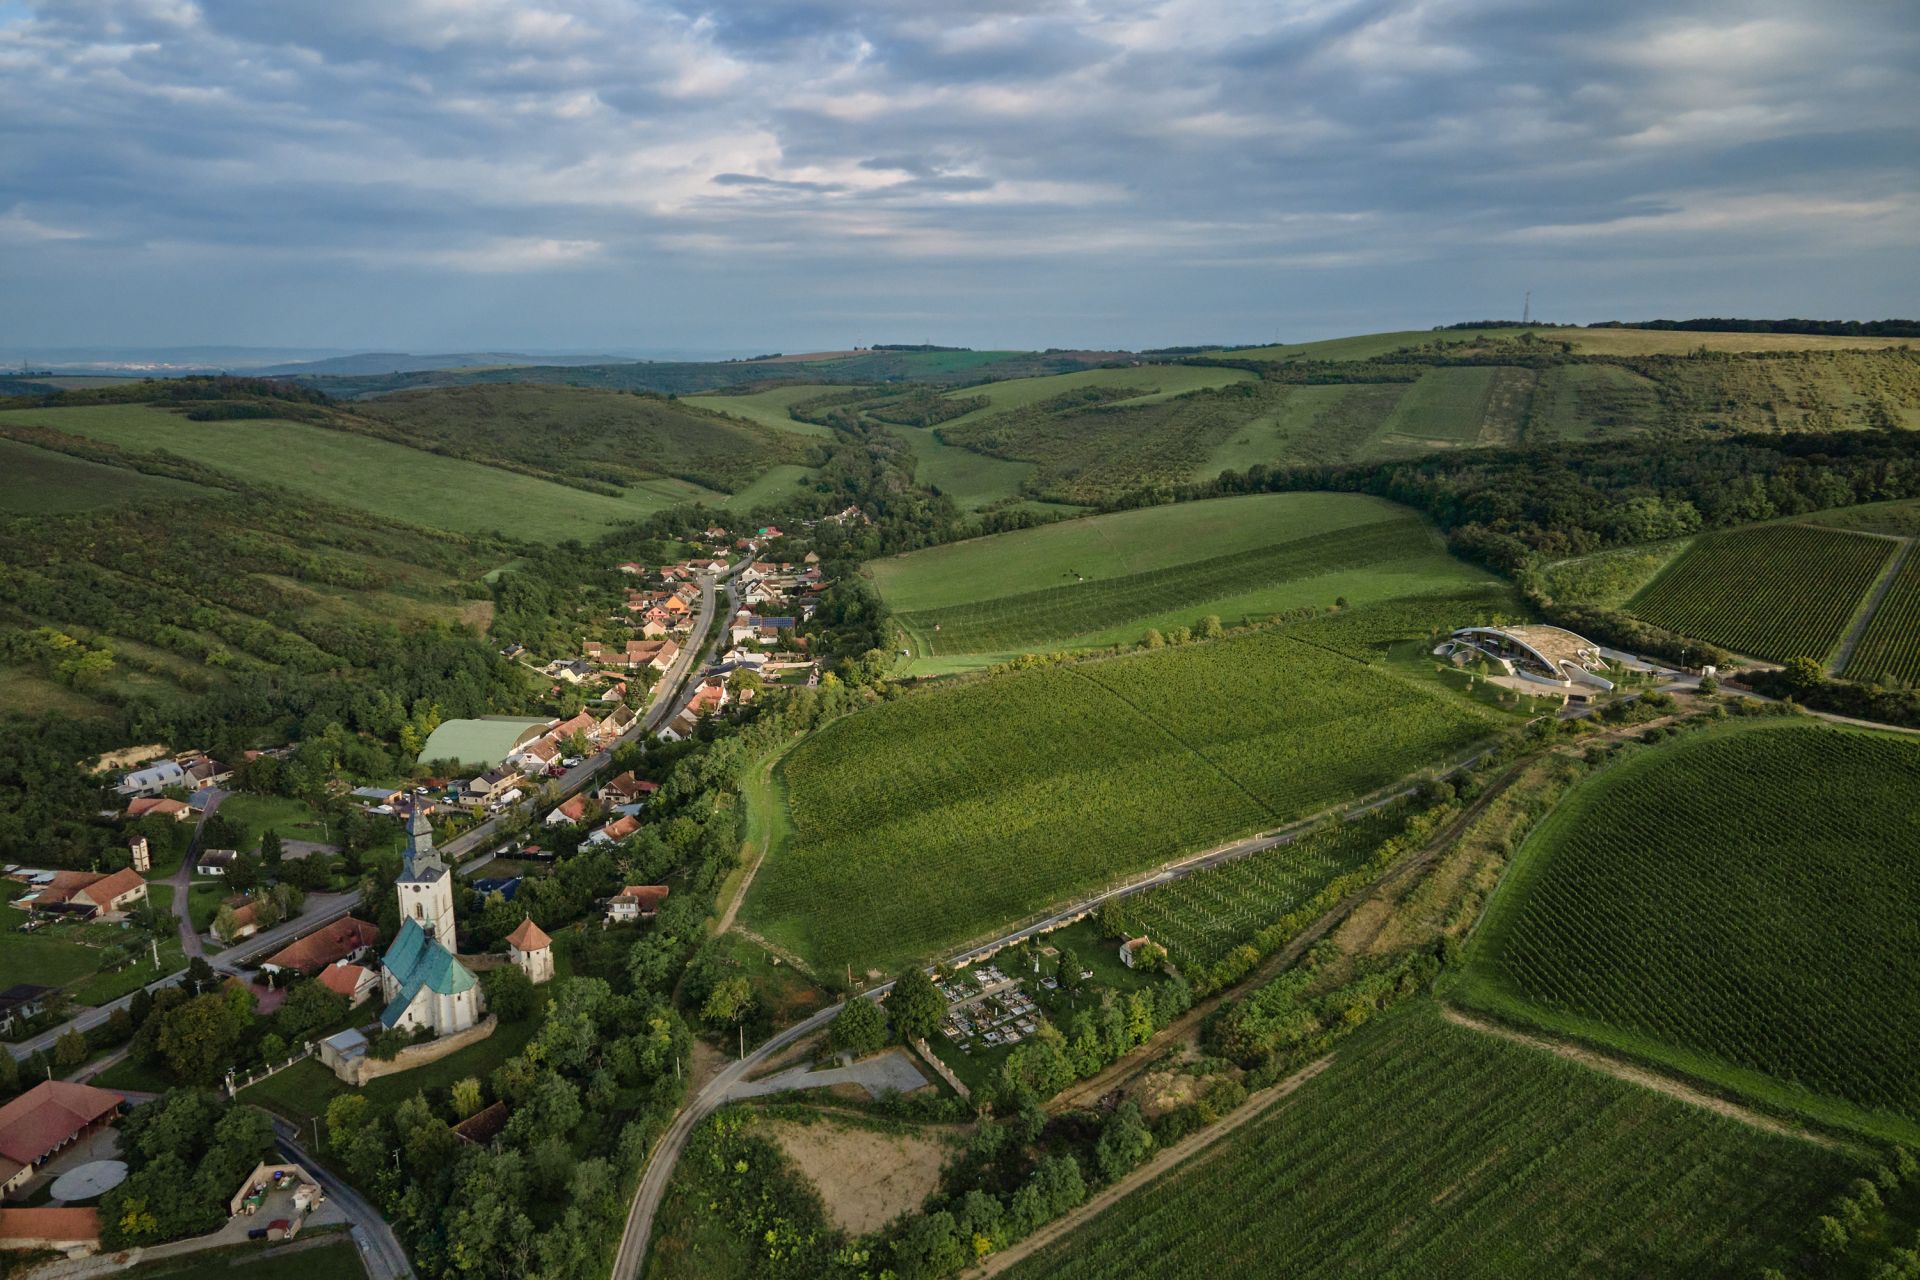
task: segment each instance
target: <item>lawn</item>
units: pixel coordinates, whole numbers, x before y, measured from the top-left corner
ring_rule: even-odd
[[[139,928],[61,923],[25,935],[15,927],[26,918],[25,913],[9,906],[0,909],[0,972],[9,984],[16,982],[62,988],[79,1004],[93,1006],[103,1005],[186,965],[176,937],[161,943],[159,967],[154,966],[150,951],[142,951],[140,960],[112,973],[100,972],[107,948],[135,944],[145,945],[149,935]]]
[[[1020,653],[1137,642],[1150,627],[1191,626],[1210,613],[1231,624],[1306,607],[1326,608],[1343,599],[1356,605],[1492,581],[1488,575],[1450,556],[1420,516],[1394,504],[1361,495],[1304,493],[1247,496],[1154,507],[1079,519],[932,548],[869,563],[876,586],[910,637],[916,658],[909,672],[986,665]]]
[[[1427,681],[1361,663],[1273,631],[1225,640],[973,681],[895,699],[830,724],[802,743],[780,764],[793,834],[770,855],[749,890],[742,915],[747,925],[826,970],[890,967],[939,954],[1061,901],[1110,884],[1179,856],[1364,794],[1459,753],[1507,723],[1497,713]]]
[[[1379,1019],[1336,1048],[1331,1067],[1200,1155],[1143,1186],[1008,1272],[1014,1280],[1262,1280],[1274,1276],[1448,1277],[1452,1280],[1536,1277],[1754,1276],[1767,1266],[1787,1265],[1825,1201],[1868,1167],[1861,1158],[1760,1131],[1527,1047],[1446,1023],[1424,1000]]]
[[[224,878],[196,878],[190,883],[187,909],[192,926],[197,933],[205,933],[211,926],[221,904],[232,892]]]
[[[57,515],[131,503],[150,503],[209,496],[205,487],[172,478],[149,475],[83,459],[7,439],[0,439],[0,512],[31,515]]]
[[[1912,924],[1920,909],[1920,740],[1791,722],[1730,725],[1628,756],[1577,787],[1525,842],[1470,947],[1456,998],[1464,1003],[1605,1044],[1783,1107],[1899,1141],[1920,1142],[1920,1079],[1911,1070],[1911,1046],[1920,1040],[1920,935]]]
[[[634,521],[679,502],[721,499],[724,495],[679,480],[659,479],[636,484],[615,498],[457,458],[447,457],[356,434],[282,420],[195,422],[147,405],[112,405],[16,411],[20,421],[101,440],[132,450],[173,452],[252,481],[283,486],[302,494],[403,521],[465,533],[491,532],[546,541],[575,537],[590,540],[614,525]]]
[[[370,1081],[360,1091],[377,1110],[389,1111],[416,1093],[447,1089],[469,1075],[484,1081],[502,1064],[522,1051],[538,1029],[549,991],[545,987],[537,989],[539,1004],[526,1020],[498,1025],[492,1036],[435,1062]],[[310,1131],[312,1118],[323,1115],[331,1099],[352,1090],[316,1059],[309,1058],[243,1091],[245,1100],[269,1109]],[[378,1010],[369,1004],[362,1009],[370,1017]]]
[[[306,802],[293,798],[236,793],[227,795],[219,804],[218,815],[242,829],[244,837],[240,845],[241,852],[257,852],[264,832],[272,829],[284,840],[324,841],[327,837],[317,814]]]
[[[737,492],[722,498],[720,505],[733,511],[748,511],[758,505],[781,502],[806,489],[815,479],[817,474],[814,469],[796,464],[780,464],[769,468],[757,478]]]

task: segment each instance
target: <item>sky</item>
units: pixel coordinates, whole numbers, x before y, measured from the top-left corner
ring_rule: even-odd
[[[597,0],[0,0],[0,347],[227,344],[377,350],[817,350],[892,341],[1016,347],[1115,347],[1277,341],[1518,315],[1530,289],[1536,318],[1567,321],[1715,315],[1877,318],[1920,310],[1920,17],[1894,0],[1566,3],[1397,0],[719,0],[707,5]]]

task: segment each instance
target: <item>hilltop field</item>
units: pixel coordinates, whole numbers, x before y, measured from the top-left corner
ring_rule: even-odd
[[[1497,584],[1493,577],[1450,556],[1429,524],[1408,509],[1367,496],[1307,493],[1246,496],[1120,512],[956,543],[871,562],[869,572],[914,649],[907,673],[926,674],[983,666],[1023,653],[1137,643],[1152,628],[1169,631],[1214,614],[1230,625],[1303,608],[1325,609],[1344,599],[1351,606]]]

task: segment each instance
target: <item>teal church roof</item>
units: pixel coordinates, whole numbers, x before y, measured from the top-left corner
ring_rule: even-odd
[[[399,985],[399,991],[381,1014],[382,1025],[390,1028],[396,1025],[423,986],[438,994],[454,994],[471,989],[477,983],[472,973],[460,964],[456,956],[425,931],[417,921],[409,919],[403,922],[400,933],[383,958],[383,967],[393,974]]]

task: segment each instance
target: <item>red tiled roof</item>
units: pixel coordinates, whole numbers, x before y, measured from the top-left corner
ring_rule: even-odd
[[[551,938],[528,918],[505,939],[509,945],[523,952],[537,950],[551,945]]]
[[[153,814],[164,816],[172,816],[189,810],[190,806],[178,800],[166,797],[141,797],[130,800],[125,815],[132,820]]]
[[[558,808],[558,812],[570,821],[575,822],[581,821],[585,817],[588,803],[588,798],[585,793],[580,793],[563,802]]]
[[[660,905],[669,895],[669,887],[662,885],[650,885],[644,886],[630,885],[621,889],[615,898],[637,902],[642,910],[657,910]]]
[[[608,839],[617,841],[633,834],[641,825],[638,820],[630,815],[623,815],[601,828],[601,833]]]
[[[452,1131],[459,1137],[467,1141],[478,1144],[488,1141],[504,1129],[508,1116],[508,1111],[504,1101],[497,1101],[452,1127]]]
[[[114,1112],[124,1100],[124,1095],[89,1085],[60,1080],[44,1081],[0,1108],[0,1156],[24,1166],[34,1164],[95,1121]]]
[[[109,909],[114,899],[140,888],[144,888],[145,880],[138,872],[125,868],[92,882],[73,895],[104,910]]]
[[[98,1211],[92,1207],[0,1208],[0,1241],[97,1241],[100,1234]]]
[[[379,930],[374,925],[347,915],[292,943],[262,963],[312,974],[343,959],[360,948],[373,945],[378,940]]]
[[[68,902],[83,889],[103,879],[100,873],[81,871],[63,870],[55,873],[54,879],[40,890],[37,902],[42,905],[50,905]]]
[[[365,967],[358,965],[341,965],[335,964],[328,967],[319,974],[317,981],[329,990],[351,999],[368,971]]]

